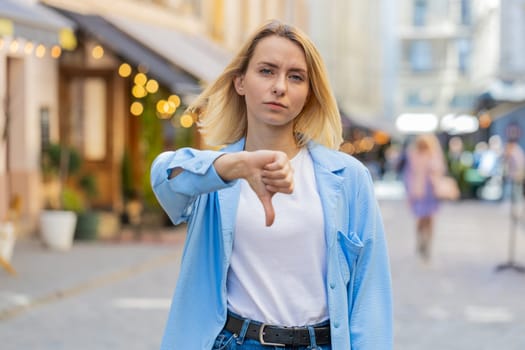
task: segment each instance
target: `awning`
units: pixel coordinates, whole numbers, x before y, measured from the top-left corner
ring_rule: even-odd
[[[230,53],[211,41],[203,37],[182,32],[175,29],[129,19],[114,15],[105,17],[112,23],[120,29],[154,51],[204,82],[211,82],[220,74],[229,62],[232,57]]]
[[[501,80],[495,80],[489,87],[487,92],[489,93],[494,100],[499,101],[520,102],[525,101],[525,83],[521,82],[509,82]]]
[[[85,15],[60,9],[56,9],[75,22],[79,30],[84,32],[92,37],[125,61],[135,66],[145,66],[148,70],[147,74],[157,80],[177,94],[186,95],[193,95],[199,92],[201,89],[197,78],[172,63],[123,32],[102,17],[97,15]]]
[[[16,38],[21,38],[49,46],[59,45],[65,49],[74,49],[76,45],[76,40],[73,33],[74,29],[74,23],[45,7],[36,3],[34,4],[15,2],[8,0],[0,0],[0,36],[6,36]]]
[[[474,108],[474,113],[475,113],[485,110],[495,111],[496,109],[506,111],[508,108],[513,109],[515,105],[520,105],[525,103],[525,83],[516,81],[512,82],[509,82],[498,79],[496,79],[477,97]],[[492,115],[494,119],[496,114]],[[498,112],[497,115],[502,114]],[[505,112],[501,113],[505,115]]]

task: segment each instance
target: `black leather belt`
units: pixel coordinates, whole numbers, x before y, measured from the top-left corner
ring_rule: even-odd
[[[250,321],[246,334],[246,338],[258,340],[262,345],[273,346],[310,346],[310,335],[307,327],[284,327],[269,325],[254,321]],[[331,343],[330,338],[330,326],[329,325],[318,327],[314,327],[315,337],[317,345],[327,345]],[[225,327],[228,331],[239,335],[245,319],[229,314],[227,320]]]

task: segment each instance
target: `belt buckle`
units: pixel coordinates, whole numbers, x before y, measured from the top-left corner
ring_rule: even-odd
[[[259,341],[262,345],[267,346],[273,346],[282,347],[286,347],[286,344],[279,343],[275,343],[267,342],[264,340],[264,330],[266,326],[268,326],[267,324],[263,323],[260,328],[259,331]]]

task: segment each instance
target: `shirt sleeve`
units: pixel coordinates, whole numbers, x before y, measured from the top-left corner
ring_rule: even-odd
[[[225,152],[204,150],[204,151],[188,148],[182,148],[176,151],[170,151],[162,153],[154,160],[151,169],[151,185],[157,199],[173,223],[176,224],[187,221],[192,211],[192,206],[195,200],[199,195],[219,190],[233,185],[235,181],[226,182],[218,175],[212,163]],[[181,171],[174,178],[168,179],[174,170]]]

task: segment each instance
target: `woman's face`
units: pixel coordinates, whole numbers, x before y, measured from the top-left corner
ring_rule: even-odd
[[[235,78],[234,82],[237,93],[245,97],[247,109],[248,124],[251,129],[265,126],[280,127],[284,126],[289,127],[293,130],[293,120],[301,111],[309,94],[309,83],[307,67],[305,56],[301,47],[290,40],[279,36],[271,36],[263,38],[257,45],[244,75]]]

